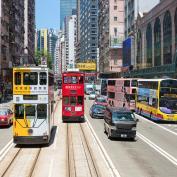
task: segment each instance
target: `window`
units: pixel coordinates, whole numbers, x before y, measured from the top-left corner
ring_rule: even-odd
[[[83,96],[78,96],[78,105],[83,105]]]
[[[78,83],[78,81],[77,77],[71,77],[71,83],[74,84]]]
[[[47,105],[45,104],[41,104],[37,105],[37,118],[40,119],[46,119],[47,117]]]
[[[114,99],[115,97],[115,93],[113,92],[108,92],[108,97]]]
[[[72,96],[71,98],[70,96],[70,102],[71,106],[75,106],[77,101],[76,102],[76,97]]]
[[[69,103],[69,97],[64,97],[63,100],[64,105],[68,105]]]
[[[117,6],[114,6],[114,10],[117,10]]]
[[[114,35],[117,36],[117,28],[114,28]]]
[[[28,105],[30,106],[25,106],[25,112],[27,119],[31,119],[35,118],[36,108],[35,110],[35,105]]]
[[[21,85],[21,73],[20,72],[16,72],[15,75],[15,85]]]
[[[84,77],[82,76],[80,77],[79,78],[79,84],[83,84]]]
[[[130,87],[130,80],[125,80],[124,83],[124,87]]]
[[[15,112],[14,110],[15,116],[15,118],[18,119],[23,119],[24,117],[24,105],[22,104],[16,104],[15,107]]]
[[[116,86],[115,85],[115,80],[108,80],[108,85]]]
[[[117,21],[117,17],[114,17],[114,21]]]
[[[38,83],[38,73],[36,72],[30,72],[32,73],[28,72],[30,73],[25,72],[23,75],[24,81],[23,79],[23,84],[26,85],[37,85]]]
[[[40,78],[40,85],[46,85],[47,83],[47,73],[45,72],[41,72],[39,76]]]

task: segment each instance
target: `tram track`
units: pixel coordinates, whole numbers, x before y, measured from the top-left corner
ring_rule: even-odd
[[[17,151],[15,147],[13,150],[17,152],[15,152],[13,157],[6,162],[8,163],[3,165],[3,167],[5,168],[1,169],[0,176],[3,177],[8,177],[12,176],[15,177],[20,176],[27,177],[31,177],[35,168],[35,166],[38,160],[41,150],[41,148],[37,148],[31,147],[33,148],[25,147],[23,148],[18,148],[18,150]]]

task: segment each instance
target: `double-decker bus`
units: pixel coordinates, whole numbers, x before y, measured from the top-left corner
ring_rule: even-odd
[[[13,96],[14,110],[13,133],[13,137],[14,143],[19,144],[45,144],[49,143],[49,142],[54,121],[53,119],[54,101],[54,76],[52,72],[46,67],[41,67],[37,66],[35,67],[21,67],[13,68]]]
[[[172,79],[168,78],[170,79],[142,79],[138,80],[137,96],[136,101],[136,112],[149,118],[156,121],[177,121],[177,81],[176,79]]]
[[[62,99],[62,118],[63,122],[70,121],[83,121],[84,119],[84,74],[80,72],[75,71],[71,71],[69,72],[64,72],[62,75],[62,80],[63,78],[62,85],[62,94],[63,98]]]
[[[137,83],[137,79],[133,79],[120,78],[116,79],[108,79],[108,84],[107,88],[108,96],[108,104],[113,107],[125,107],[133,111],[135,110],[135,99]]]

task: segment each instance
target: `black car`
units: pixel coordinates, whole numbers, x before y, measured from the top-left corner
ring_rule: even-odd
[[[103,118],[104,117],[104,113],[106,109],[106,107],[102,105],[95,104],[91,106],[93,107],[90,108],[90,116],[93,118]]]
[[[126,138],[135,139],[136,135],[136,128],[138,120],[137,118],[136,120],[134,113],[129,110],[125,108],[117,108],[107,107],[104,116],[104,129],[105,133],[107,133],[109,139],[114,138]]]

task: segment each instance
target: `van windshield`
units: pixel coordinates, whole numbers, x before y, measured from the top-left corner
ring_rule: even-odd
[[[135,119],[135,118],[134,114],[130,113],[122,113],[114,112],[112,118],[113,122],[122,121],[134,121]]]

